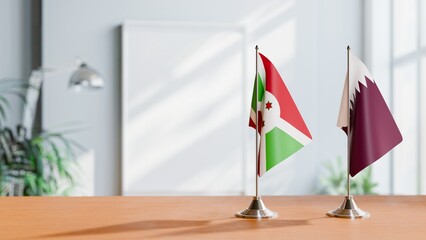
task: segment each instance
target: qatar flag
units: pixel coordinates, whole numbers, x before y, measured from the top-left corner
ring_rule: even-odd
[[[380,92],[376,82],[367,68],[354,54],[349,53],[349,68],[347,72],[340,108],[338,119],[337,126],[341,128],[348,134],[349,142],[349,149],[350,175],[354,176],[368,166],[379,159],[402,141],[402,136],[389,109]],[[348,120],[350,124],[348,133]]]

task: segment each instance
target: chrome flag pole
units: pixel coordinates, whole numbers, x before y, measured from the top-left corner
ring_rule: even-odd
[[[268,209],[263,202],[259,194],[259,135],[259,128],[261,127],[258,123],[258,107],[257,103],[258,97],[258,51],[259,48],[257,44],[255,48],[256,52],[256,64],[255,87],[255,94],[254,96],[256,100],[256,107],[255,111],[256,117],[256,145],[255,143],[256,149],[256,158],[255,156],[256,162],[256,186],[255,195],[251,203],[248,208],[242,211],[236,213],[236,216],[240,218],[255,218],[259,219],[264,218],[274,218],[278,216],[278,214]]]
[[[354,200],[352,195],[350,193],[350,154],[351,156],[350,149],[350,136],[351,132],[350,123],[350,104],[351,106],[350,97],[350,73],[349,57],[350,51],[350,46],[347,46],[347,87],[348,100],[347,129],[347,193],[344,200],[339,208],[327,212],[327,215],[332,217],[349,218],[353,219],[358,218],[367,218],[371,215],[369,213],[362,210],[357,206]]]
[[[258,158],[259,150],[259,136],[258,131],[259,133],[258,116],[258,106],[256,103],[256,136],[255,141],[256,141],[255,145],[256,149],[256,166],[255,171],[256,182],[255,197],[258,198],[259,198],[259,164]],[[255,79],[256,88],[255,99],[258,99],[258,74],[258,49],[259,49],[258,45],[255,46],[256,58],[255,56],[256,61],[255,66],[256,66]]]

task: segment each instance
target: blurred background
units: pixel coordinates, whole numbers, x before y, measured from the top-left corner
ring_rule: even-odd
[[[2,116],[0,143],[1,179],[2,195],[250,195],[254,193],[255,166],[254,131],[248,127],[250,105],[255,69],[255,44],[273,62],[285,81],[313,137],[313,142],[260,178],[260,194],[267,195],[343,194],[344,190],[346,163],[346,135],[336,127],[337,117],[346,69],[346,46],[350,45],[353,53],[363,60],[372,73],[391,110],[404,138],[403,142],[351,182],[356,194],[426,194],[426,166],[423,162],[426,131],[424,126],[426,98],[422,94],[426,89],[426,2],[419,0],[320,0],[253,0],[213,1],[178,0],[0,0],[0,112]]]

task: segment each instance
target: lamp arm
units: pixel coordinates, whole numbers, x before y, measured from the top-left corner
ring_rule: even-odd
[[[65,72],[74,70],[80,66],[82,64],[83,64],[82,60],[78,58],[79,59],[76,59],[74,64],[72,65],[63,65],[59,67],[44,67],[42,66],[32,71],[32,75],[33,73],[38,74],[45,75],[49,74],[49,75],[62,73]]]
[[[31,87],[27,89],[26,98],[26,102],[24,106],[23,111],[22,126],[27,130],[26,133],[28,138],[30,138],[32,134],[32,130],[34,125],[34,119],[36,114],[37,108],[37,103],[39,99],[41,85],[43,80],[43,75],[38,72],[37,70],[33,70],[29,79],[29,83]]]
[[[26,99],[26,103],[24,107],[23,112],[22,124],[27,130],[27,137],[31,137],[32,131],[34,124],[34,120],[37,110],[37,104],[39,100],[41,86],[44,80],[48,75],[52,75],[59,74],[64,72],[71,71],[75,69],[82,64],[81,59],[77,58],[73,66],[66,65],[59,67],[51,68],[53,67],[40,67],[32,71],[29,79],[29,83],[32,87],[27,90]]]

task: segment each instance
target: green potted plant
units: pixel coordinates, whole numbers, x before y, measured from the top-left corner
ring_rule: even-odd
[[[9,95],[17,97],[26,103],[24,91],[32,87],[25,82],[14,80],[0,80],[0,194],[4,196],[66,195],[67,195],[74,185],[75,181],[72,169],[76,166],[74,149],[82,147],[64,135],[70,131],[60,131],[56,132],[46,131],[41,131],[37,132],[30,137],[27,131],[33,131],[20,125],[14,130],[3,125],[7,117],[7,110],[10,110]]]
[[[343,166],[342,159],[338,156],[335,162],[328,161],[324,163],[325,173],[320,176],[320,180],[321,186],[318,192],[321,194],[345,195],[347,190],[346,188],[347,170],[345,166]],[[374,182],[372,178],[372,170],[371,166],[361,172],[351,179],[350,185],[351,189],[351,193],[355,195],[366,195],[377,194],[375,190],[379,183]]]

